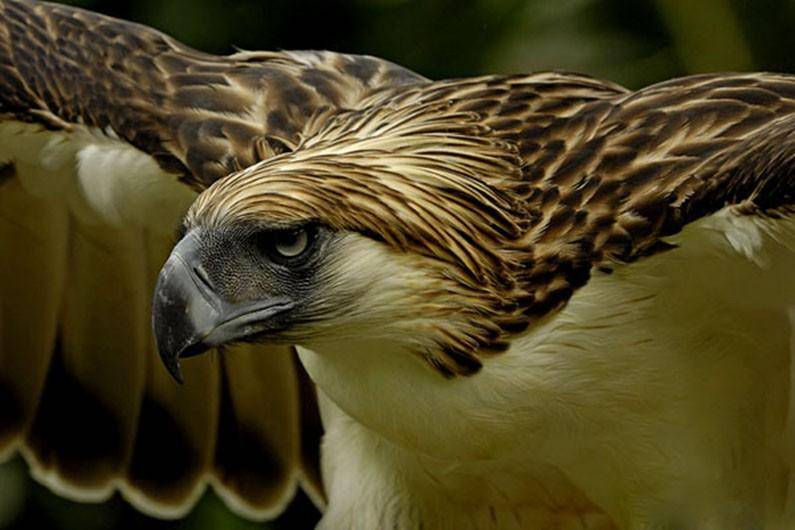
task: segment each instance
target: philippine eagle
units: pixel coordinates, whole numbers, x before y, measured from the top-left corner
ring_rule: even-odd
[[[297,473],[297,395],[291,345],[317,388],[324,429],[322,476],[328,502],[320,527],[325,530],[638,529],[789,529],[795,524],[795,401],[790,387],[795,258],[795,77],[775,74],[703,75],[673,80],[634,92],[577,74],[544,73],[431,82],[376,59],[322,54],[245,54],[222,59],[200,55],[148,30],[78,11],[12,2],[3,4],[2,108],[9,121],[1,137],[16,171],[0,188],[3,253],[2,270],[2,389],[18,419],[6,439],[22,439],[40,477],[66,476],[70,487],[82,485],[73,461],[97,461],[93,492],[119,484],[134,501],[147,494],[165,506],[186,506],[135,474],[176,440],[194,442],[192,487],[210,479],[236,505],[254,510],[253,494],[270,485],[269,509],[279,507]],[[180,192],[184,181],[211,185],[191,204],[155,286],[152,321],[160,357],[184,387],[170,384],[151,359],[145,299],[164,253],[163,219],[176,220],[193,197]],[[92,428],[115,452],[101,460],[58,427],[82,413],[66,407],[75,402],[115,420]],[[180,363],[180,359],[232,343],[244,346]],[[53,26],[85,37],[58,40]],[[151,427],[164,418],[171,422],[168,433]],[[80,94],[76,79],[97,85]]]

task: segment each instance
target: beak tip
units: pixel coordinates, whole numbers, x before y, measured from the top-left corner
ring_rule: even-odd
[[[166,366],[167,370],[171,376],[177,383],[182,384],[184,383],[184,379],[179,361],[176,361],[169,366]]]
[[[182,385],[184,384],[184,379],[182,375],[179,371],[178,371],[171,374],[173,378],[177,384]]]
[[[171,377],[178,383],[182,384],[184,380],[181,369],[179,354],[164,354],[165,351],[171,352],[175,350],[170,349],[166,349],[159,345],[158,346],[161,360],[163,365]]]

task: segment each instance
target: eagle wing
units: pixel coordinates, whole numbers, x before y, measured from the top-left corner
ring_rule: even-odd
[[[7,457],[21,450],[37,479],[59,493],[81,500],[101,501],[118,490],[141,511],[170,518],[185,514],[210,482],[233,509],[256,518],[276,516],[291,498],[299,478],[318,502],[322,502],[317,465],[318,424],[313,394],[291,355],[279,354],[273,346],[240,346],[227,356],[190,361],[186,386],[175,387],[157,360],[150,330],[150,296],[157,272],[171,248],[176,224],[199,190],[232,171],[294,147],[308,118],[327,109],[351,107],[376,88],[423,82],[418,75],[380,59],[320,52],[243,52],[223,57],[200,53],[151,28],[52,3],[0,1],[0,262],[0,455]]]

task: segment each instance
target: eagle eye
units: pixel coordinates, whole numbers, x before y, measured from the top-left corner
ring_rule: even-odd
[[[303,227],[298,229],[278,232],[275,237],[274,246],[275,251],[281,256],[285,258],[293,258],[298,256],[304,252],[308,247],[309,243],[309,236],[308,231]]]
[[[262,253],[266,255],[273,261],[280,263],[291,263],[308,255],[314,243],[316,231],[312,225],[306,225],[292,228],[262,231],[256,235],[255,243]]]

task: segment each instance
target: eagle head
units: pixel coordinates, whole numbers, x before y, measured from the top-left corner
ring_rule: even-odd
[[[521,165],[513,146],[491,136],[473,115],[430,106],[417,110],[383,109],[351,112],[334,119],[306,139],[295,151],[269,159],[216,182],[197,199],[184,220],[184,234],[163,268],[156,288],[153,317],[159,352],[172,374],[179,378],[179,358],[201,353],[211,347],[239,341],[265,341],[295,344],[322,351],[322,344],[362,337],[401,345],[445,376],[466,375],[478,372],[483,356],[506,348],[506,335],[526,328],[534,296],[522,282],[533,254],[527,239],[526,213],[521,198]]]

